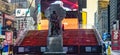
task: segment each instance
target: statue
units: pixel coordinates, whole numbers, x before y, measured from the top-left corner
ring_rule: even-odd
[[[58,18],[58,16],[54,10],[52,15],[51,13],[51,18],[50,16],[51,20],[50,18],[51,26],[51,35],[59,35],[60,33],[59,34],[60,28],[58,21],[59,22],[60,22]]]
[[[46,9],[45,14],[46,18],[47,17],[49,21],[48,37],[47,38],[47,51],[43,54],[47,55],[51,55],[58,54],[56,55],[60,54],[59,55],[63,54],[61,55],[65,54],[63,51],[63,44],[62,31],[62,27],[61,22],[66,15],[66,11],[59,5],[61,4],[50,4],[50,6]],[[59,53],[56,53],[57,52]]]
[[[59,5],[61,4],[51,4],[50,7],[49,6],[45,12],[45,16],[48,18],[49,22],[49,29],[48,36],[50,37],[60,35],[62,35],[62,27],[61,22],[66,15],[66,11]]]

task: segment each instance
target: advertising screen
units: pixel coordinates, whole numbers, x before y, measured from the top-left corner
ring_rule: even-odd
[[[78,9],[78,0],[61,0],[63,4],[63,8],[67,11],[77,11]],[[46,9],[47,8],[48,8],[51,3],[60,3],[58,1],[54,0],[43,0],[41,1],[42,5],[42,11],[43,13]]]
[[[77,18],[77,14],[76,16],[78,8],[78,0],[63,0],[59,1],[53,0],[41,0],[41,7],[42,15],[42,19],[46,19],[45,15],[44,14],[45,10],[51,5],[49,4],[60,4],[62,8],[65,10],[66,10],[66,18]],[[61,5],[61,4],[62,4],[63,5]]]

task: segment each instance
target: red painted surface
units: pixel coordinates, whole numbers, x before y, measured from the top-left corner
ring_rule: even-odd
[[[63,34],[63,45],[78,45],[76,46],[85,45],[97,45],[97,40],[94,33],[92,29],[67,29],[69,30],[65,30]],[[21,44],[21,46],[46,46],[47,42],[47,38],[48,32],[47,30],[37,31],[39,30],[32,30],[34,31],[29,31],[28,33]]]

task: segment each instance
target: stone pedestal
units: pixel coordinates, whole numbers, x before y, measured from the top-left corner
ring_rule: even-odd
[[[65,55],[67,53],[63,52],[63,40],[62,35],[58,35],[53,37],[48,37],[47,41],[48,39],[47,46],[47,52],[44,53],[44,55]]]
[[[58,35],[53,37],[48,37],[47,41],[48,39],[47,46],[47,51],[50,52],[62,52],[63,50],[63,44],[62,35]]]

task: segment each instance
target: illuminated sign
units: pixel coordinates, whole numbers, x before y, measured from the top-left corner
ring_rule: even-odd
[[[17,17],[22,16],[30,16],[30,10],[28,9],[16,9],[16,15]]]
[[[5,14],[4,15],[6,19],[14,20],[15,17],[13,15],[9,15]]]
[[[67,11],[77,11],[78,9],[78,0],[63,0],[59,1],[53,0],[46,0],[48,1],[45,0],[41,0],[41,5],[42,3],[41,8],[42,6],[41,11],[45,12],[43,11],[47,10],[45,9],[49,7],[48,6],[52,3],[53,4],[59,4],[63,5],[63,8]]]

